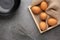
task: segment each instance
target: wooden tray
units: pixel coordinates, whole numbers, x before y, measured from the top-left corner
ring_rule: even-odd
[[[38,16],[40,15],[34,15],[31,9],[32,5],[31,5],[29,6],[28,7],[28,8],[35,22],[40,33],[43,33],[47,31],[56,27],[57,27],[58,24],[55,25],[46,29],[45,31],[41,31],[40,26],[39,28],[39,24],[40,20]],[[47,23],[47,22],[46,21],[46,23]],[[47,26],[48,28],[48,25]]]

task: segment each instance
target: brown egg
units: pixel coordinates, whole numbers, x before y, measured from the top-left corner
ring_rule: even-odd
[[[35,14],[39,14],[41,11],[40,7],[36,6],[34,6],[31,8],[33,13]]]
[[[40,7],[42,10],[46,10],[48,6],[47,2],[43,1],[42,0]]]
[[[40,19],[42,20],[46,20],[47,18],[47,14],[44,12],[43,11],[40,15]]]
[[[47,24],[44,22],[40,22],[40,24],[39,25],[41,30],[43,31],[47,29]]]
[[[56,20],[58,19],[53,18],[49,18],[48,21],[47,21],[50,26],[56,25],[58,21]]]

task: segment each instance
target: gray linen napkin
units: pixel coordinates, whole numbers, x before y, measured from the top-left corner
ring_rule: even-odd
[[[47,13],[48,14],[57,19],[58,20],[58,24],[60,24],[60,0],[47,0],[47,1],[49,5],[46,11]]]

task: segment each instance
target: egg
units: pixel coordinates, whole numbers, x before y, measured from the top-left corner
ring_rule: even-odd
[[[41,21],[39,25],[41,30],[43,31],[47,29],[47,24],[46,23],[42,21],[42,23]]]
[[[40,7],[42,10],[46,10],[48,6],[47,2],[43,1],[42,1],[40,5]]]
[[[47,14],[44,12],[43,12],[39,15],[41,20],[46,20],[47,18]]]
[[[57,24],[58,20],[57,22],[57,19],[53,18],[49,18],[47,22],[48,22],[48,25],[52,26]]]
[[[35,14],[39,14],[41,11],[40,7],[36,6],[34,6],[31,8],[33,13]]]

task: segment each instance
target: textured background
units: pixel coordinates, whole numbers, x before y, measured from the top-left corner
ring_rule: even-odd
[[[18,10],[16,11],[16,15],[10,19],[3,19],[5,20],[1,19],[0,20],[0,40],[60,40],[60,26],[58,26],[55,28],[43,34],[40,34],[34,22],[30,13],[28,9],[28,7],[30,4],[32,0],[21,0],[21,4]]]

